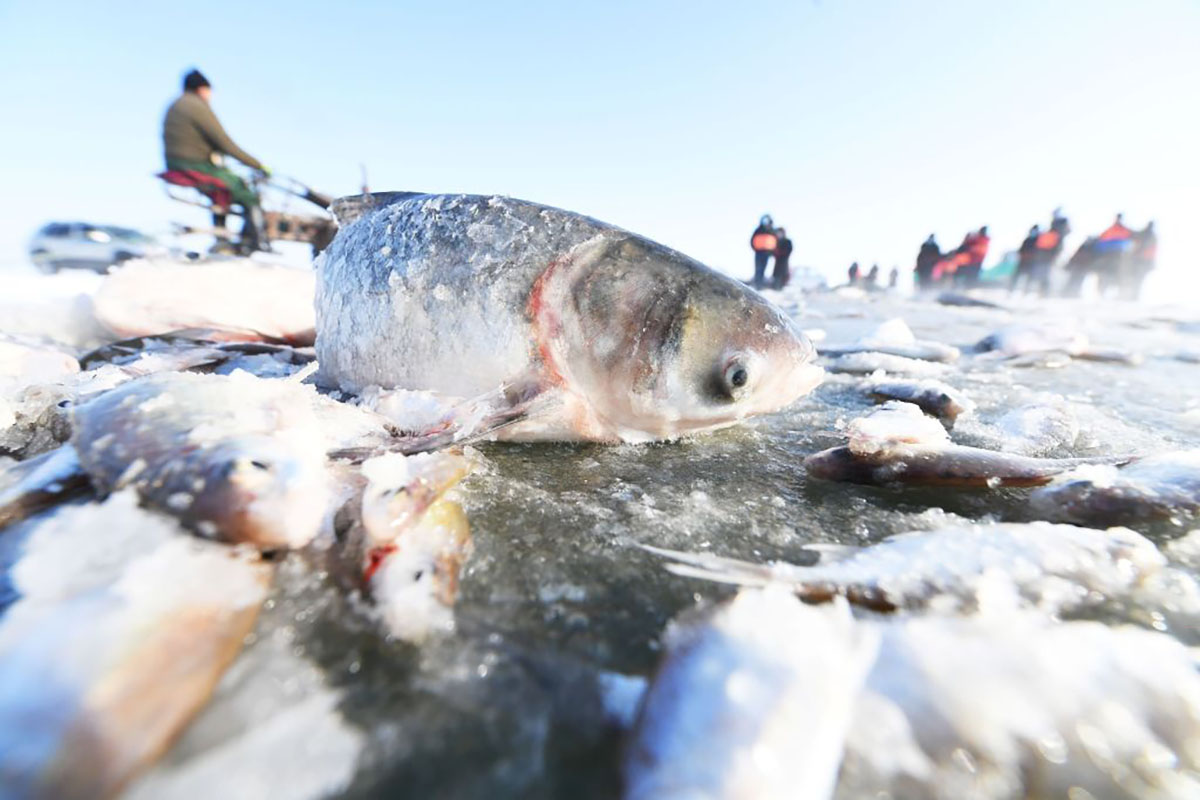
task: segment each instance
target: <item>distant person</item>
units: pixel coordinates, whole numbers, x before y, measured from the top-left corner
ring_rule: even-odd
[[[873,290],[877,288],[877,284],[880,272],[879,266],[874,264],[868,273],[865,280],[865,287],[869,290]]]
[[[1132,239],[1133,231],[1124,225],[1123,214],[1118,213],[1113,223],[1098,236],[1094,245],[1095,257],[1093,269],[1097,273],[1101,295],[1106,295],[1115,288],[1120,295],[1127,294],[1129,263],[1128,255],[1133,243]]]
[[[1030,281],[1038,286],[1039,295],[1045,297],[1050,295],[1051,272],[1063,249],[1065,237],[1071,230],[1067,219],[1058,208],[1053,212],[1050,228],[1039,234],[1033,260]]]
[[[856,286],[858,283],[860,272],[859,264],[853,261],[848,270],[848,282],[850,286]]]
[[[1125,288],[1124,297],[1130,300],[1139,300],[1143,282],[1148,274],[1155,269],[1156,262],[1157,240],[1154,221],[1150,221],[1144,229],[1133,234],[1133,247],[1130,259],[1130,276]]]
[[[1016,290],[1021,282],[1025,282],[1024,290],[1027,294],[1033,278],[1035,261],[1037,257],[1038,239],[1041,234],[1039,226],[1034,224],[1030,229],[1027,235],[1019,247],[1017,265],[1011,279],[1009,290],[1011,295]]]
[[[778,239],[771,216],[765,215],[760,218],[760,222],[752,235],[751,244],[755,256],[753,286],[757,289],[762,289],[764,285],[766,268],[770,258],[774,255],[778,243]]]
[[[227,186],[234,203],[242,206],[244,221],[240,242],[241,251],[248,253],[262,248],[263,219],[258,197],[242,178],[219,163],[221,155],[231,156],[247,166],[266,175],[271,173],[261,162],[237,146],[226,132],[210,106],[212,91],[211,83],[197,70],[192,70],[184,78],[182,95],[168,108],[162,127],[164,154],[168,170],[193,171],[218,178]]]
[[[896,289],[898,285],[899,275],[899,268],[894,265],[889,274],[888,289],[892,290]]]
[[[921,246],[917,258],[915,268],[918,286],[923,289],[931,287],[934,282],[934,269],[943,256],[935,239],[935,235],[931,233]]]
[[[783,289],[790,280],[790,271],[789,262],[793,247],[792,241],[788,238],[784,227],[776,228],[777,242],[774,254],[774,267],[772,277],[772,287],[777,290]]]
[[[990,243],[986,224],[978,230],[967,234],[959,248],[959,263],[954,272],[955,282],[965,288],[972,288],[978,285],[979,277]]]
[[[1070,227],[1068,219],[1062,212],[1061,206],[1052,211],[1052,218],[1050,230],[1058,234],[1060,238],[1066,237],[1070,232]]]

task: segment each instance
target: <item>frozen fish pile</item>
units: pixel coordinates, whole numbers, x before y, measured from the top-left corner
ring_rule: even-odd
[[[1181,312],[1049,300],[1005,307],[880,294],[758,294],[666,247],[583,216],[506,198],[396,194],[341,200],[342,233],[312,275],[241,261],[130,264],[58,311],[0,321],[0,798],[346,797],[821,798],[1200,797],[1200,584],[1200,368],[1177,356],[1200,349],[1200,332],[1155,321]]]

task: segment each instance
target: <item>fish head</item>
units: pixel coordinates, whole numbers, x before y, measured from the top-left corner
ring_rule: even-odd
[[[815,388],[824,372],[813,363],[816,349],[796,324],[780,309],[748,287],[670,249],[631,234],[620,237],[601,236],[575,248],[559,280],[548,325],[538,325],[543,354],[569,390],[582,397],[605,435],[630,441],[673,437],[728,425],[753,415],[777,411]]]
[[[452,631],[454,624],[453,607],[458,594],[462,567],[471,550],[471,542],[467,517],[460,504],[449,497],[439,497],[391,543],[371,548],[365,578],[376,607],[379,611],[390,634],[406,641],[419,642],[437,633]]]
[[[316,536],[331,497],[323,450],[318,442],[294,441],[284,433],[273,436],[253,435],[224,440],[206,450],[201,456],[201,465],[186,497],[180,499],[187,506],[181,515],[184,521],[203,535],[228,542],[250,544],[263,550],[286,549],[304,546]]]

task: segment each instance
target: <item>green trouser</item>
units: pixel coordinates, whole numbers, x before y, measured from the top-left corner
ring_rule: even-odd
[[[167,169],[182,170],[191,170],[213,176],[223,181],[229,188],[232,200],[246,209],[257,206],[259,201],[257,196],[241,177],[226,168],[219,167],[211,163],[176,160],[167,160]]]

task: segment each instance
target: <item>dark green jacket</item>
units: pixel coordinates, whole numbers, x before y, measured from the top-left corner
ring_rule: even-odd
[[[262,169],[262,164],[235,144],[225,131],[207,102],[193,92],[184,92],[168,109],[163,125],[163,143],[166,162],[178,161],[212,163],[212,154],[217,153],[226,154],[254,169]]]

